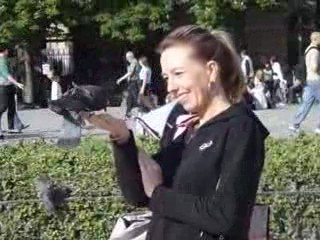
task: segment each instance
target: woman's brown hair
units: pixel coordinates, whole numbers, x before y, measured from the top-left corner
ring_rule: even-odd
[[[223,31],[213,31],[211,32],[198,26],[192,25],[188,25],[177,28],[166,37],[163,40],[159,45],[157,50],[160,54],[166,49],[178,44],[184,44],[191,45],[194,49],[197,57],[202,60],[207,61],[213,60],[219,65],[219,77],[223,88],[227,97],[231,103],[235,103],[241,100],[244,87],[244,83],[240,65],[240,60],[229,35],[229,34]]]

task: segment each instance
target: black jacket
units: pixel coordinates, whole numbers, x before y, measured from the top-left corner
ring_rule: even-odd
[[[240,103],[232,106],[200,127],[190,142],[186,144],[182,136],[172,142],[172,138],[175,128],[166,128],[160,151],[154,158],[160,165],[163,171],[164,183],[156,188],[150,200],[144,193],[137,158],[137,149],[132,135],[129,142],[123,145],[114,145],[114,154],[120,187],[127,201],[137,206],[148,206],[153,213],[153,218],[147,239],[156,240],[169,240],[222,239],[243,240],[248,239],[248,231],[252,209],[254,205],[260,175],[263,167],[265,151],[264,142],[268,132],[255,115],[244,104]],[[176,117],[170,116],[168,122],[174,123]],[[176,109],[172,115],[180,115],[176,112],[184,112],[180,109]]]

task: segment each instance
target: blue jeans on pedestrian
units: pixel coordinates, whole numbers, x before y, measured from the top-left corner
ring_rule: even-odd
[[[298,110],[298,111],[295,116],[294,119],[293,123],[296,128],[299,128],[301,124],[305,119],[309,113],[315,101],[320,101],[320,79],[312,81],[311,81],[305,86],[303,90],[302,103]]]

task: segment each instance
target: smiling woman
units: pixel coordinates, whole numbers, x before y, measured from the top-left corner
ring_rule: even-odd
[[[163,74],[168,84],[168,92],[178,103],[168,118],[160,146],[160,151],[151,159],[142,151],[137,149],[133,135],[126,127],[122,120],[91,115],[88,119],[93,124],[110,132],[114,140],[113,147],[117,173],[121,190],[128,202],[138,206],[148,206],[153,215],[148,231],[147,239],[156,240],[172,240],[221,239],[244,240],[248,239],[249,224],[261,172],[263,167],[265,151],[264,142],[269,133],[258,119],[241,101],[241,95],[243,84],[238,57],[227,33],[219,31],[212,32],[197,26],[190,25],[180,27],[168,35],[161,43],[158,50]],[[192,120],[181,123],[177,121],[185,114],[190,114]]]
[[[203,34],[196,37],[189,33],[193,31],[200,33],[202,29],[188,26],[179,30],[181,31],[171,33],[159,46],[158,51],[161,55],[161,64],[163,73],[163,77],[167,80],[168,90],[168,94],[178,99],[185,109],[190,112],[197,113],[201,116],[205,113],[207,105],[211,101],[213,96],[218,102],[225,103],[226,107],[231,103],[239,102],[242,95],[243,85],[242,77],[240,69],[239,59],[233,47],[229,36],[226,32],[220,31],[214,31],[211,33]]]

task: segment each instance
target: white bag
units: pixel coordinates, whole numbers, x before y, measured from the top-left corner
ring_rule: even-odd
[[[139,213],[131,213],[123,216],[118,219],[113,230],[109,239],[110,240],[145,240],[147,235],[147,233],[149,226],[151,220],[152,214],[149,210],[145,212]]]
[[[173,101],[167,104],[140,116],[135,118],[135,125],[134,129],[135,133],[144,133],[144,131],[149,135],[154,138],[159,139],[162,137],[165,127],[167,123],[167,120],[170,114],[177,103],[176,101]]]

